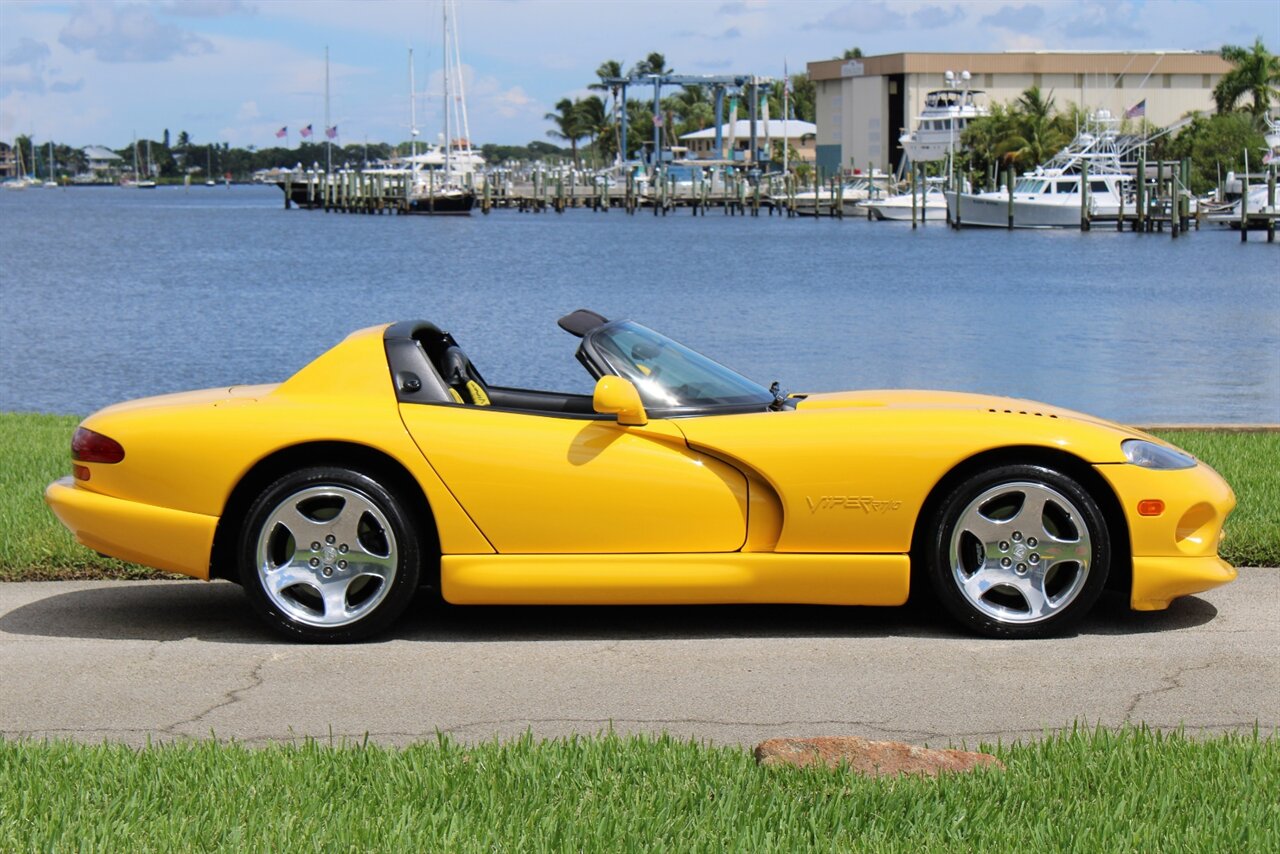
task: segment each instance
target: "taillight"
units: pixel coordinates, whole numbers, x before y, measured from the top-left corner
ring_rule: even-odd
[[[124,459],[125,453],[123,447],[116,441],[104,435],[80,426],[74,434],[71,445],[73,459],[82,462],[107,463],[117,463]]]

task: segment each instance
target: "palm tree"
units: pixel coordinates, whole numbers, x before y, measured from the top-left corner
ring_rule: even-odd
[[[714,120],[714,109],[707,97],[706,89],[700,85],[685,85],[679,92],[663,101],[664,106],[680,119],[679,130],[681,134],[703,129],[711,125]]]
[[[556,112],[545,113],[544,118],[555,123],[557,128],[546,133],[549,137],[568,141],[570,145],[575,168],[579,165],[579,161],[577,149],[577,140],[585,135],[582,128],[578,109],[574,102],[567,98],[562,98],[555,106]]]
[[[638,62],[632,67],[632,74],[656,74],[661,75],[674,73],[674,70],[667,67],[664,54],[657,52],[651,52],[645,59]]]
[[[1051,91],[1047,96],[1043,95],[1038,87],[1033,86],[1026,90],[1015,100],[1012,113],[1012,134],[1005,137],[996,149],[996,154],[1003,163],[1021,168],[1032,168],[1043,163],[1064,146],[1068,140],[1054,114],[1054,101]]]
[[[606,110],[604,101],[599,97],[593,95],[575,102],[574,106],[578,122],[577,127],[584,134],[589,137],[592,150],[599,153],[605,142],[609,140],[612,128],[612,124]]]
[[[613,152],[621,148],[617,130],[620,105],[619,99],[621,88],[621,84],[605,82],[611,79],[617,79],[623,77],[622,64],[619,60],[605,60],[596,70],[598,82],[589,84],[588,88],[597,91],[608,91],[610,96],[609,106],[607,111],[610,118],[610,122],[614,129],[613,136]]]
[[[1241,99],[1247,95],[1252,97],[1251,113],[1258,122],[1270,109],[1272,97],[1277,95],[1277,86],[1280,82],[1280,56],[1270,54],[1259,36],[1251,48],[1227,45],[1221,49],[1221,56],[1236,67],[1223,75],[1213,91],[1218,113],[1233,111]]]
[[[615,98],[620,84],[605,82],[609,80],[623,77],[622,64],[619,60],[607,60],[598,66],[595,72],[598,78],[598,82],[589,84],[587,88],[596,91],[607,91]]]

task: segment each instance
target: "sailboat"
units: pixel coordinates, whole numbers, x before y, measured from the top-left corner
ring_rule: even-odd
[[[147,140],[147,169],[142,178],[132,185],[140,189],[156,189],[155,171],[151,165],[151,140]]]
[[[39,181],[33,177],[25,175],[22,147],[16,139],[13,148],[15,155],[16,176],[3,182],[3,187],[7,190],[24,190],[29,186],[38,185]],[[34,158],[34,146],[32,152]]]
[[[207,179],[204,184],[209,187],[216,187],[216,182],[213,176],[211,161],[211,154],[212,148],[210,144],[207,147],[207,170],[206,168]]]
[[[49,151],[47,166],[48,175],[42,187],[49,188],[56,188],[59,186],[56,179],[56,163],[54,153],[54,145],[51,139],[48,145]]]
[[[454,0],[445,0],[443,7],[443,62],[444,128],[443,138],[439,148],[420,157],[415,154],[410,158],[413,180],[409,195],[410,212],[426,214],[467,215],[474,206],[476,198],[473,180],[476,168],[484,163],[483,158],[471,150],[463,85],[455,14],[451,22],[450,13]],[[452,137],[455,124],[461,135],[457,138]],[[416,125],[413,129],[416,139]]]

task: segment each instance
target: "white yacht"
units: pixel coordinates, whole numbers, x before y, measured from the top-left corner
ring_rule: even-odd
[[[1081,170],[1087,168],[1088,181],[1086,206],[1090,216],[1116,216],[1123,205],[1132,210],[1131,191],[1132,177],[1123,172],[1116,140],[1120,121],[1103,109],[1094,114],[1072,142],[1045,165],[1018,178],[1012,190],[1012,226],[1018,228],[1079,227],[1082,217]],[[949,217],[953,224],[965,226],[1009,227],[1010,194],[1007,188],[979,193],[945,192]]]
[[[915,131],[901,135],[899,141],[908,159],[913,163],[943,160],[960,145],[961,135],[970,122],[989,113],[984,91],[968,89],[969,71],[962,71],[958,77],[952,71],[946,71],[944,76],[949,88],[927,92],[924,110],[917,119]],[[958,79],[960,86],[955,85]]]

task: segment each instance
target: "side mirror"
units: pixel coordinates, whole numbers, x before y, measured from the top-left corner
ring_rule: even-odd
[[[640,426],[647,424],[648,419],[638,392],[633,383],[621,377],[607,375],[600,378],[596,384],[593,396],[593,407],[596,412],[603,414],[616,414],[618,423],[623,425]]]

